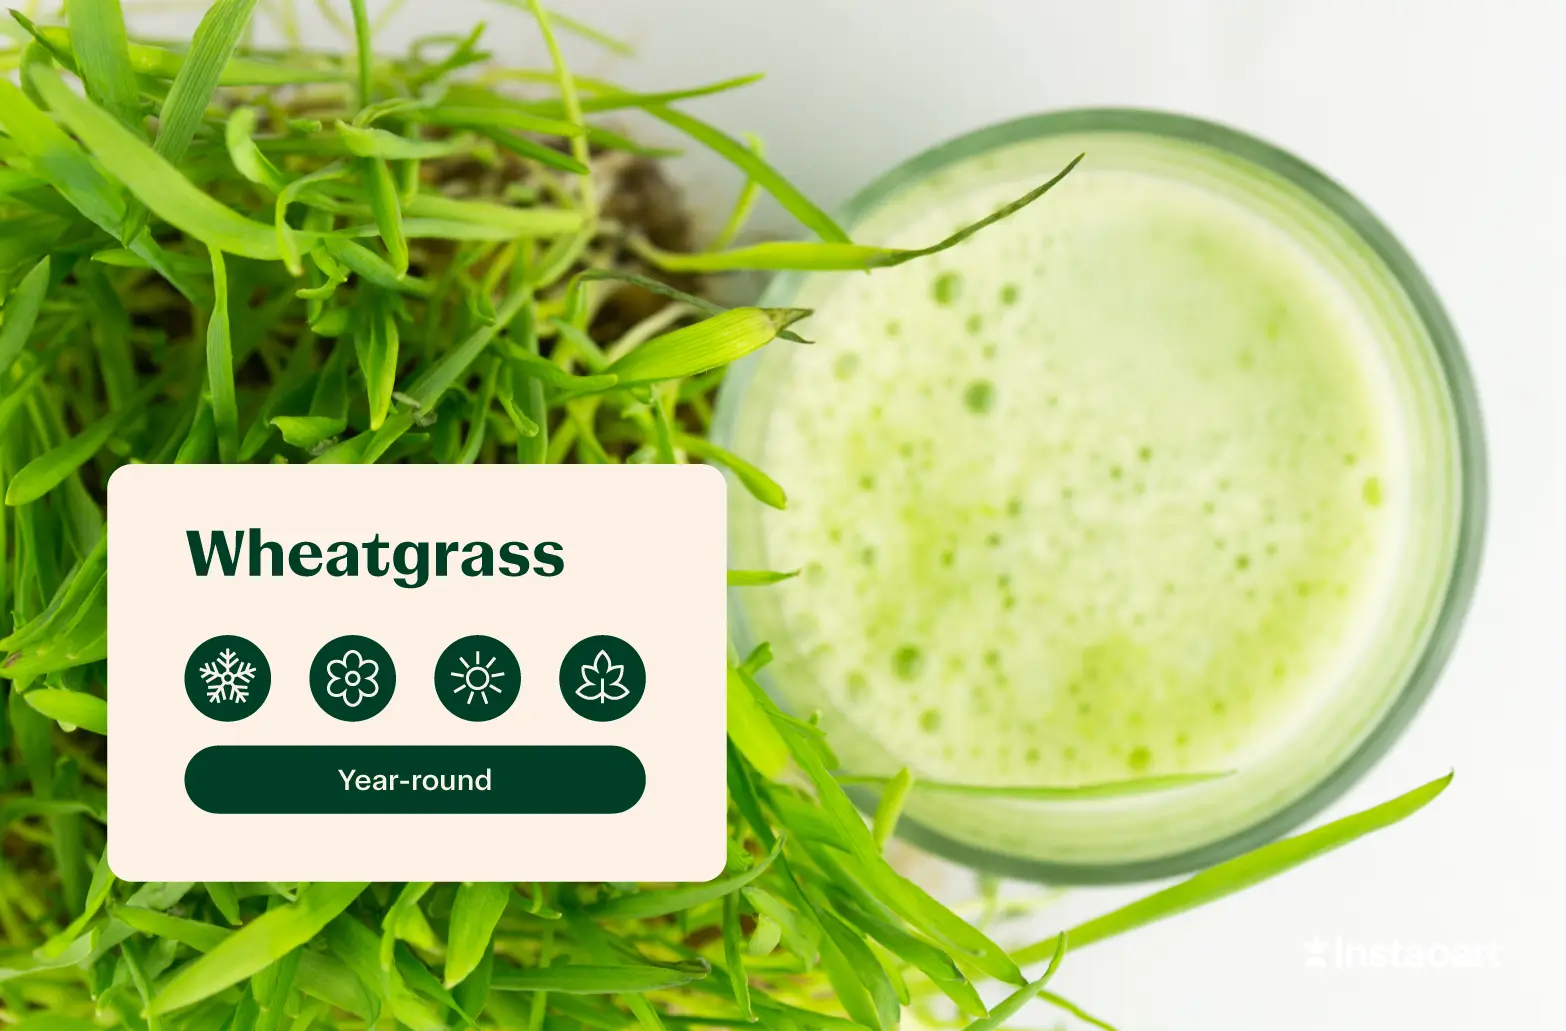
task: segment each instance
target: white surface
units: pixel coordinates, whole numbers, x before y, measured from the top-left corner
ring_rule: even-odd
[[[1464,637],[1431,703],[1392,754],[1334,809],[1338,814],[1388,797],[1455,766],[1458,781],[1442,799],[1411,822],[1243,896],[1071,957],[1056,987],[1126,1030],[1223,1031],[1414,1028],[1438,1031],[1560,1025],[1555,979],[1566,962],[1560,789],[1565,773],[1560,616],[1563,421],[1552,412],[1566,327],[1559,299],[1566,235],[1566,74],[1557,51],[1566,34],[1566,6],[1534,0],[589,0],[555,0],[558,7],[632,38],[642,55],[626,66],[574,45],[580,68],[642,85],[677,86],[763,69],[770,78],[746,91],[690,105],[729,130],[761,133],[774,163],[829,207],[904,156],[987,121],[1084,103],[1167,107],[1229,122],[1293,149],[1346,183],[1397,231],[1441,290],[1471,355],[1488,423],[1493,496],[1485,570]],[[1303,943],[1318,938],[1330,943],[1493,946],[1500,965],[1468,970],[1332,969],[1308,969]],[[413,0],[404,22],[448,30],[481,10],[505,59],[543,63],[519,15],[492,4]],[[685,166],[698,203],[724,208],[734,181],[711,160]],[[1105,909],[1132,891],[1080,892],[1065,903],[1074,914]]]

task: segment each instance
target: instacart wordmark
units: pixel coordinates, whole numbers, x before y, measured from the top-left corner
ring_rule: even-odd
[[[558,542],[541,542],[532,547],[512,540],[496,546],[484,541],[384,541],[378,533],[367,542],[338,541],[325,545],[306,540],[287,545],[265,539],[259,527],[245,531],[185,531],[196,577],[247,575],[253,577],[294,575],[308,578],[323,573],[331,577],[390,576],[398,586],[411,589],[426,585],[432,576],[520,577],[531,571],[542,577],[554,577],[564,570],[563,548]]]

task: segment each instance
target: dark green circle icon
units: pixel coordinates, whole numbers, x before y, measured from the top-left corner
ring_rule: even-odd
[[[499,640],[485,635],[471,635],[455,641],[444,650],[435,665],[434,680],[437,696],[448,711],[465,720],[480,722],[493,719],[508,711],[520,692],[520,667],[514,653]]]
[[[607,722],[619,719],[632,711],[642,698],[646,683],[645,667],[637,651],[626,641],[610,635],[596,635],[580,641],[568,651],[560,667],[559,682],[564,699],[577,714],[594,721]]]
[[[328,714],[342,721],[363,721],[381,712],[391,699],[396,685],[395,665],[389,653],[373,639],[357,635],[346,635],[332,640],[318,651],[311,665],[309,678],[312,693],[319,706]]]
[[[234,635],[221,635],[206,640],[193,651],[187,661],[184,678],[187,695],[198,710],[212,719],[227,722],[241,720],[258,710],[267,698],[271,677],[269,663],[259,647],[246,638]]]

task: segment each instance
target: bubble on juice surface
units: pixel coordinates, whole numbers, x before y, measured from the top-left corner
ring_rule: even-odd
[[[932,297],[938,305],[947,306],[954,305],[962,294],[962,277],[956,272],[949,271],[940,274],[933,281],[931,289]]]

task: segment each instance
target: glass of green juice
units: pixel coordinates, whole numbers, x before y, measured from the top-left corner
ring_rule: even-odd
[[[908,798],[899,832],[913,843],[983,871],[1061,882],[1105,882],[1165,876],[1217,862],[1280,835],[1323,808],[1369,768],[1414,716],[1453,646],[1475,579],[1484,527],[1485,467],[1479,412],[1464,355],[1431,286],[1385,227],[1343,188],[1293,156],[1235,130],[1169,113],[1084,109],[1009,121],[938,146],[885,175],[852,200],[845,217],[857,242],[923,247],[1025,192],[1082,152],[1084,161],[1042,200],[946,252],[869,275],[813,273],[778,277],[762,303],[813,308],[812,346],[777,344],[740,363],[722,388],[717,439],[770,473],[789,493],[783,512],[731,491],[731,567],[802,571],[778,586],[732,590],[731,633],[741,654],[766,641],[776,656],[759,677],[786,710],[819,716],[845,772],[871,780],[908,768],[920,785]],[[874,787],[858,787],[857,801],[874,806]]]

